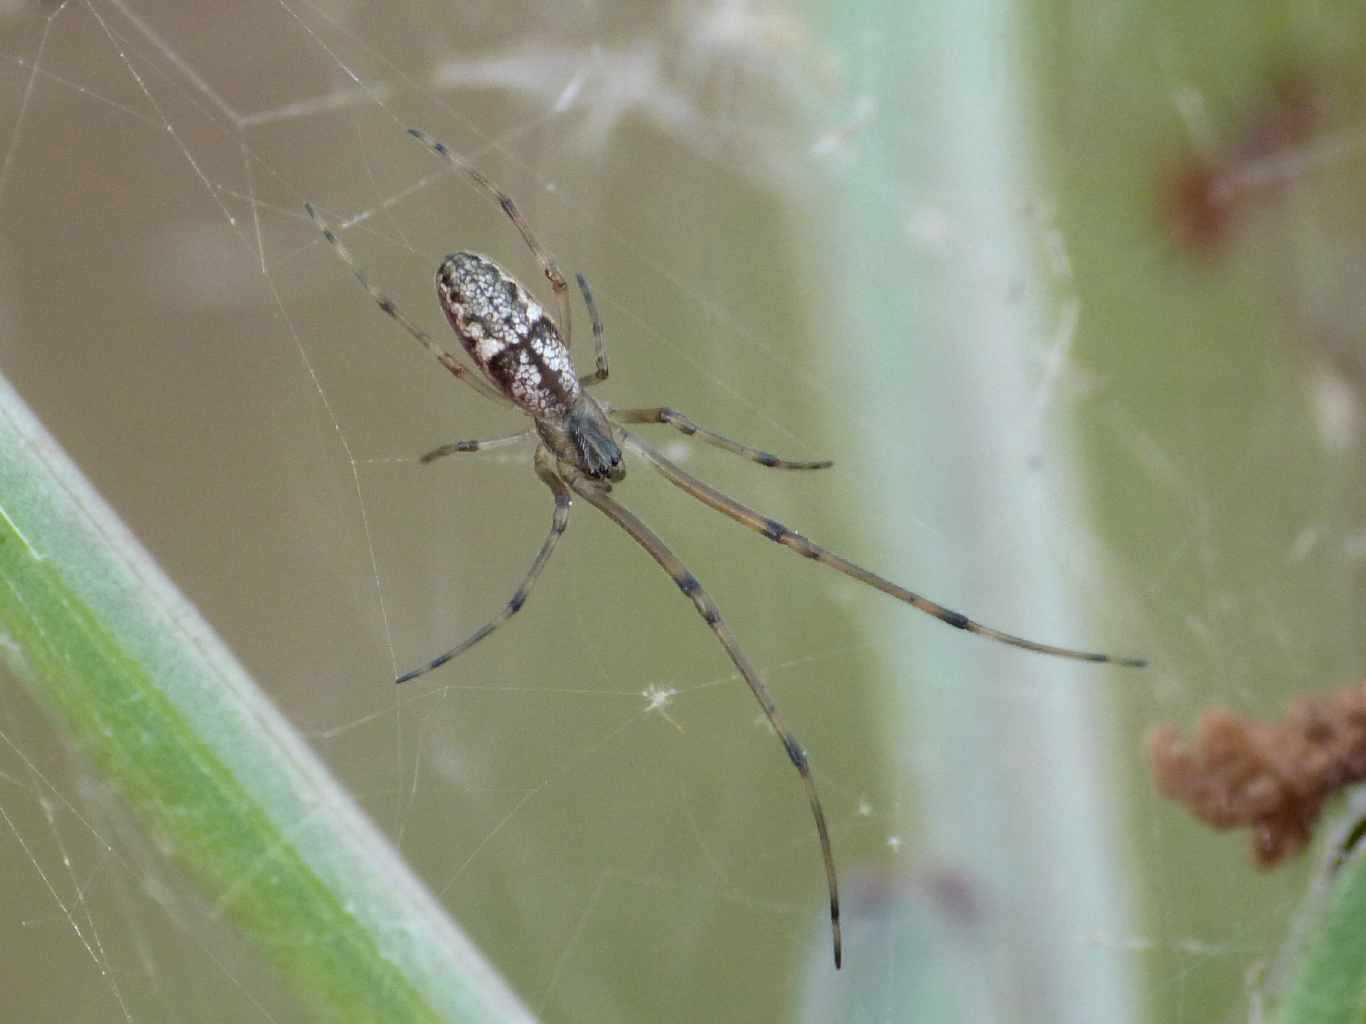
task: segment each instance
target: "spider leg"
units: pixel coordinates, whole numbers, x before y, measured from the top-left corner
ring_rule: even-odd
[[[586,277],[581,273],[577,273],[576,279],[581,291],[591,319],[594,344],[594,351],[596,367],[594,373],[582,375],[579,379],[581,386],[590,387],[608,379],[609,371],[604,328]]]
[[[824,469],[834,465],[831,460],[797,461],[780,458],[762,450],[737,442],[699,426],[683,413],[668,407],[652,407],[629,409],[612,409],[610,415],[621,422],[670,425],[687,436],[696,436],[708,443],[766,467],[796,470]]]
[[[1088,652],[1036,642],[986,626],[925,597],[908,590],[819,546],[780,523],[748,507],[687,473],[628,432],[622,431],[624,443],[647,460],[670,482],[697,500],[771,540],[860,582],[886,593],[951,626],[1019,648],[1069,659],[1141,668],[1147,665],[1146,659]]]
[[[817,829],[828,885],[835,966],[839,968],[842,958],[842,945],[837,876],[825,817],[804,748],[786,726],[767,687],[740,647],[717,607],[697,579],[656,534],[628,509],[609,496],[604,487],[576,474],[569,477],[569,484],[575,492],[603,512],[643,547],[693,603],[699,614],[710,628],[748,685],[801,777]]]
[[[535,460],[535,471],[554,494],[555,502],[552,524],[529,570],[505,606],[491,621],[480,627],[461,643],[435,658],[425,665],[400,675],[394,682],[401,684],[419,677],[443,665],[466,651],[493,632],[523,607],[534,585],[567,527],[572,500],[568,489],[553,468],[553,460],[543,446],[537,449]]]
[[[539,243],[526,219],[513,199],[496,186],[476,168],[454,153],[442,142],[436,140],[420,129],[409,128],[408,133],[458,170],[465,172],[477,185],[496,200],[501,208],[512,222],[539,263],[554,292],[560,311],[560,324],[565,344],[568,348],[572,337],[571,312],[567,284],[555,261]]]
[[[450,454],[480,452],[514,445],[534,436],[534,431],[528,430],[513,434],[489,439],[481,439],[461,440],[442,445],[420,456],[418,461],[424,465]]]
[[[311,202],[305,202],[305,209],[339,257],[352,269],[354,275],[383,312],[393,319],[455,377],[467,384],[484,397],[501,404],[507,404],[506,397],[481,377],[435,343],[429,334],[409,319],[383,291],[370,283],[366,271],[357,265],[349,250]]]

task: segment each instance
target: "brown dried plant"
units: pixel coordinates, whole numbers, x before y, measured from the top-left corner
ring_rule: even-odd
[[[1281,722],[1257,722],[1220,708],[1206,712],[1189,742],[1171,725],[1160,726],[1149,735],[1147,745],[1154,778],[1162,794],[1185,805],[1196,817],[1219,830],[1250,827],[1253,858],[1259,867],[1269,868],[1306,847],[1325,800],[1340,789],[1366,778],[1366,680],[1339,691],[1298,698]]]

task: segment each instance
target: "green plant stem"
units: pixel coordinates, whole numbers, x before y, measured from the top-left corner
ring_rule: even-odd
[[[13,671],[54,714],[69,740],[130,802],[147,832],[195,879],[217,910],[231,918],[278,970],[308,1009],[324,1019],[354,1021],[527,1020],[527,1012],[283,719],[191,605],[180,595],[5,381],[0,380],[0,647]]]

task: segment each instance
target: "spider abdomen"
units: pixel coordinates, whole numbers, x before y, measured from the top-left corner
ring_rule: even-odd
[[[554,323],[532,296],[517,282],[492,261],[476,253],[462,252],[445,257],[436,273],[438,298],[449,322],[469,355],[493,384],[533,418],[566,415],[581,389],[567,350]]]

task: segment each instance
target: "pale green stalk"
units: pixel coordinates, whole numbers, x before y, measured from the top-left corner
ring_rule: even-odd
[[[527,1020],[528,1013],[251,680],[227,649],[82,476],[5,380],[0,380],[0,643],[11,669],[53,713],[70,742],[133,806],[144,827],[276,968],[308,1009],[324,1020],[381,1021]]]

